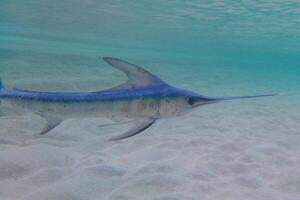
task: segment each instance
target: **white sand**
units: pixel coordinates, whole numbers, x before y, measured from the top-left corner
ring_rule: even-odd
[[[161,120],[142,134],[120,142],[109,142],[107,139],[124,131],[129,125],[98,128],[97,125],[102,123],[100,119],[68,120],[52,132],[44,136],[37,135],[43,125],[44,121],[38,117],[31,114],[17,117],[8,116],[0,118],[0,200],[7,200],[84,200],[135,200],[145,199],[152,200],[197,200],[202,199],[225,200],[295,200],[300,199],[300,116],[298,111],[292,109],[287,111],[279,106],[268,106],[269,100],[235,102],[208,106],[199,109],[185,117]]]

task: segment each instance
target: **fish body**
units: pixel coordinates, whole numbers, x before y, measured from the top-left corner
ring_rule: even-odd
[[[77,93],[36,92],[24,91],[15,90],[7,91],[0,93],[0,98],[9,105],[20,109],[40,115],[50,115],[63,118],[101,117],[115,118],[113,116],[118,116],[131,118],[140,117],[149,117],[154,118],[171,117],[179,114],[184,106],[185,101],[187,94],[193,95],[193,93],[165,85],[161,85],[159,86],[142,88],[125,90],[120,90],[99,92]]]
[[[0,99],[6,106],[17,108],[25,112],[30,112],[39,115],[47,120],[47,124],[40,134],[45,134],[57,126],[64,120],[70,118],[103,117],[114,119],[133,119],[137,122],[133,128],[120,136],[113,138],[113,140],[123,139],[137,134],[149,127],[158,119],[163,118],[179,116],[187,113],[197,107],[204,105],[227,100],[246,98],[252,98],[275,95],[274,94],[250,96],[232,97],[209,97],[185,90],[173,87],[164,82],[154,75],[148,72],[142,68],[119,59],[106,57],[105,61],[126,74],[128,78],[127,82],[123,84],[104,91],[92,92],[69,93],[57,92],[47,92],[31,91],[19,89],[7,90],[0,83]]]

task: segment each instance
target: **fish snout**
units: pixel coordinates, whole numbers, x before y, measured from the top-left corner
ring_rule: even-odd
[[[189,97],[188,99],[188,103],[191,107],[192,108],[204,105],[206,105],[220,102],[220,100],[214,99],[205,98],[196,96],[192,96],[194,97]]]

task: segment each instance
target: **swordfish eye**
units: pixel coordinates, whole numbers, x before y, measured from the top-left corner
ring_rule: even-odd
[[[192,97],[189,97],[188,100],[188,104],[190,105],[194,105],[196,101],[196,98]]]

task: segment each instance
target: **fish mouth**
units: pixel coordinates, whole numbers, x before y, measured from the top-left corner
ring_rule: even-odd
[[[196,96],[194,97],[190,97],[189,102],[189,104],[192,106],[189,108],[194,108],[199,107],[205,105],[207,105],[217,103],[222,101],[219,99],[213,99],[207,98]]]
[[[202,99],[202,101],[195,103],[196,104],[190,107],[193,108],[194,108],[206,105],[213,104],[221,102],[216,100],[212,101],[203,101]]]

